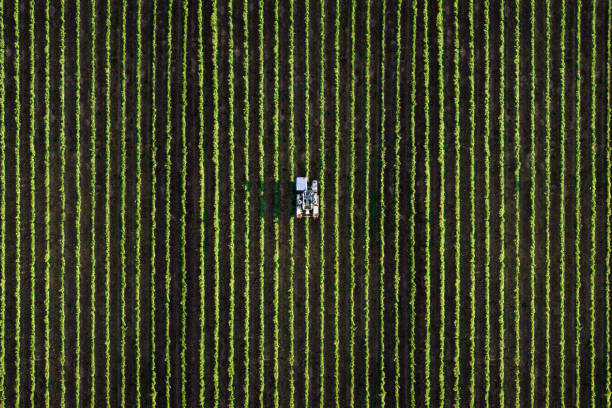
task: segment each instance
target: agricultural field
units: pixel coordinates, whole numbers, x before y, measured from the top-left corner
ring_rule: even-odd
[[[0,406],[346,407],[497,406],[612,406],[611,330],[612,211],[611,0],[436,0],[208,0],[54,0],[0,0]],[[295,178],[299,175],[319,181],[320,219],[295,219]]]

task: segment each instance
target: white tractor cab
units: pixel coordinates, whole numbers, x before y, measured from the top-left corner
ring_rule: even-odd
[[[309,189],[308,185],[307,178],[303,177],[296,177],[296,191],[297,195],[296,200],[296,218],[308,217],[319,218],[319,201],[317,180],[313,180]]]

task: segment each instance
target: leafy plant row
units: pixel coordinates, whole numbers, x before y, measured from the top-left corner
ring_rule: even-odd
[[[431,194],[430,153],[429,148],[431,136],[430,121],[430,90],[431,86],[430,67],[429,34],[429,23],[428,8],[426,5],[423,9],[423,22],[424,26],[423,30],[424,36],[423,57],[424,109],[424,119],[425,123],[424,136],[424,179],[426,196],[425,199],[425,257],[424,261],[425,297],[425,348],[424,352],[425,364],[425,403],[427,406],[431,405],[431,292],[431,231]]]
[[[289,349],[289,366],[290,372],[289,405],[294,407],[295,401],[295,320],[294,286],[295,262],[294,258],[295,248],[295,241],[294,234],[295,230],[293,217],[291,217],[289,228],[289,244],[290,258],[289,273],[290,277],[288,298],[289,302],[289,336],[290,340]],[[294,109],[295,101],[295,85],[294,81],[295,73],[294,51],[295,43],[295,20],[294,16],[295,12],[295,2],[291,0],[289,4],[289,62],[289,84],[290,88],[289,97],[290,122],[289,133],[289,149],[290,179],[295,181],[295,113]]]
[[[227,78],[229,90],[229,130],[228,134],[229,140],[229,178],[230,190],[229,213],[229,227],[230,231],[229,240],[229,284],[230,288],[229,301],[229,355],[228,378],[229,406],[233,408],[235,403],[234,387],[235,385],[235,363],[234,359],[235,351],[235,270],[236,263],[235,256],[235,155],[235,139],[234,106],[235,91],[234,88],[234,53],[230,51],[228,55],[229,73]],[[235,47],[235,43],[233,19],[233,0],[228,3],[228,13],[229,37],[228,41],[231,47]]]
[[[370,408],[370,323],[371,319],[370,312],[370,237],[370,221],[371,217],[370,208],[370,172],[371,138],[371,125],[370,121],[371,113],[371,50],[370,46],[371,40],[371,25],[366,23],[366,52],[365,65],[366,69],[365,88],[364,138],[365,152],[365,200],[365,205],[364,218],[366,221],[364,231],[364,249],[365,253],[364,258],[364,295],[365,299],[364,308],[365,319],[364,328],[364,341],[365,345],[364,356],[364,374],[365,404],[366,408]],[[367,21],[371,21],[371,16],[372,8],[370,0],[366,0],[366,15]],[[323,242],[323,234],[320,241]],[[324,351],[322,346],[321,355]]]
[[[327,107],[325,99],[325,33],[325,0],[320,0],[320,19],[319,23],[320,37],[320,56],[319,77],[320,81],[319,92],[319,115],[320,131],[319,140],[320,176],[322,183],[319,192],[321,198],[320,203],[320,217],[319,221],[320,229],[320,255],[321,253],[319,306],[320,314],[320,342],[319,349],[320,353],[319,380],[319,404],[320,408],[324,408],[325,384],[325,308],[325,273],[326,259],[324,250],[325,234],[324,222],[325,224],[324,201],[329,196],[324,196],[325,188],[323,186],[325,183],[326,163],[325,156],[325,134],[326,128],[325,115],[325,111]],[[367,44],[369,44],[369,35],[367,38]],[[369,10],[369,0],[367,6]]]
[[[334,304],[334,396],[336,408],[340,407],[340,346],[339,323],[339,306],[340,252],[339,208],[340,186],[340,176],[339,172],[340,164],[340,97],[339,78],[340,62],[340,9],[339,0],[335,0],[335,18],[334,25],[335,29],[334,40],[334,88],[335,92],[334,99],[334,128],[335,138],[334,153],[335,157],[334,164],[334,184],[335,188],[334,221],[334,284],[333,290]]]
[[[310,31],[311,27],[310,14],[310,0],[304,2],[305,7],[304,24],[305,30],[304,51],[305,55],[304,90],[304,127],[305,175],[308,179],[310,175],[310,69]],[[305,285],[305,343],[304,384],[304,400],[306,404],[310,404],[310,378],[311,372],[310,368],[311,330],[310,322],[311,314],[310,281],[310,273],[304,273]],[[310,271],[310,223],[306,223],[305,228],[304,246],[305,260],[304,271]]]
[[[30,53],[29,70],[30,79],[29,88],[29,110],[30,120],[29,124],[30,178],[30,281],[30,322],[31,326],[30,341],[30,371],[29,380],[31,385],[31,389],[29,398],[31,406],[34,406],[35,377],[36,357],[36,323],[35,306],[36,252],[34,236],[36,229],[36,191],[35,187],[36,183],[35,165],[36,161],[35,141],[35,128],[34,105],[35,101],[34,82],[34,70],[35,66],[34,53]],[[29,21],[28,32],[30,49],[33,50],[35,41],[34,34],[34,0],[30,0],[29,5]],[[79,374],[76,387],[77,399],[78,400],[80,381],[80,376]],[[80,344],[79,337],[80,327],[77,322],[77,344]],[[77,226],[80,215],[80,204],[77,213]],[[80,367],[79,360],[80,353],[77,353],[77,367]],[[80,257],[77,260],[77,271],[80,271],[79,263]],[[80,304],[77,308],[77,315],[80,315]],[[77,23],[79,20],[79,13],[77,7]],[[76,247],[80,249],[78,238]],[[78,277],[77,279],[77,287],[80,287]],[[76,197],[79,204],[80,194]],[[79,122],[77,120],[77,135],[78,135],[78,126]],[[77,137],[77,146],[79,146],[78,137]],[[81,299],[78,293],[76,298]],[[79,111],[77,107],[77,118]],[[4,115],[1,110],[0,115]],[[80,67],[79,63],[76,67]]]

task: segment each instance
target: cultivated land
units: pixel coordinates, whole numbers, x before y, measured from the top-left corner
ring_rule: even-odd
[[[610,1],[488,0],[248,1],[142,0],[0,1],[0,406],[374,406],[609,406],[612,402],[610,330],[612,193]],[[295,220],[295,176],[319,180],[322,218]]]

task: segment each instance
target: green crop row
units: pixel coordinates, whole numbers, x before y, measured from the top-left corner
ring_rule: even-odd
[[[273,261],[274,263],[273,274],[274,298],[273,303],[274,315],[273,319],[274,345],[273,350],[274,370],[273,374],[274,382],[274,407],[278,408],[280,403],[279,383],[280,379],[280,364],[279,360],[280,352],[280,282],[280,236],[279,229],[280,193],[279,189],[280,179],[280,165],[279,161],[280,149],[280,114],[279,59],[280,55],[279,46],[279,1],[275,0],[274,5],[274,36],[273,53],[274,57],[273,80],[274,84],[273,99],[273,145],[274,151],[273,155],[274,171],[273,175],[274,183],[274,204],[273,208],[274,246]]]
[[[339,393],[340,395],[340,348],[339,325],[339,304],[340,246],[339,214],[340,180],[339,170],[340,166],[340,103],[339,72],[340,68],[339,64],[340,54],[340,9],[339,0],[335,0],[335,20],[334,25],[335,29],[334,40],[334,88],[335,92],[334,99],[334,130],[335,138],[334,153],[335,157],[334,164],[334,173],[335,177],[334,182],[335,189],[334,218],[334,286],[333,290],[334,304],[334,396],[336,408],[339,408],[340,404]]]
[[[250,145],[250,124],[249,71],[250,67],[249,46],[249,15],[247,2],[244,2],[242,16],[244,35],[244,41],[243,45],[244,53],[243,65],[244,101],[243,113],[244,127],[244,159],[245,185],[244,192],[245,196],[244,215],[245,222],[244,245],[245,249],[244,266],[245,285],[244,294],[245,309],[244,326],[244,353],[245,357],[244,366],[244,385],[243,389],[245,397],[245,407],[249,406],[250,380],[250,332],[250,295],[251,291],[250,276],[250,270],[251,233],[250,218],[251,198],[250,187],[251,183],[249,159]]]
[[[380,405],[384,408],[386,399],[385,382],[385,367],[384,362],[385,346],[384,319],[385,314],[384,303],[384,282],[385,268],[384,264],[385,244],[385,205],[384,196],[385,192],[384,179],[384,174],[386,166],[385,129],[385,120],[386,116],[385,103],[385,43],[386,39],[385,35],[386,21],[386,1],[382,3],[381,43],[380,80],[380,133],[381,137],[380,146],[380,166],[379,185],[380,192],[379,215],[379,248],[380,252],[379,267],[379,290],[378,295],[379,303],[379,348],[378,353],[380,362],[379,373],[380,380],[379,391]]]
[[[35,337],[36,329],[35,306],[36,255],[35,242],[34,238],[36,229],[36,194],[35,187],[36,183],[35,164],[36,160],[35,141],[35,128],[34,105],[35,101],[34,82],[34,74],[35,66],[34,53],[30,53],[29,70],[30,77],[29,90],[29,108],[30,121],[29,125],[30,177],[30,265],[30,322],[31,326],[30,341],[30,374],[29,378],[31,386],[31,390],[29,398],[31,406],[34,406],[35,386],[35,368],[36,364]],[[30,14],[28,32],[30,49],[34,50],[34,0],[30,0],[29,5]],[[77,380],[76,390],[78,402],[80,380]],[[77,344],[80,344],[79,340],[80,326],[77,324]],[[77,226],[79,223],[80,210],[77,208]],[[79,366],[79,359],[80,353],[77,353],[77,371]],[[77,277],[79,269],[79,262],[80,257],[77,260]],[[80,309],[77,305],[77,315],[80,315]],[[77,9],[77,21],[79,21],[78,7]],[[80,193],[77,197],[78,202],[80,199]],[[77,136],[79,133],[77,121]],[[77,241],[77,248],[79,248],[79,241]],[[81,298],[77,293],[77,298]]]
[[[561,395],[565,396],[566,379],[565,381],[566,361],[565,326],[565,305],[567,301],[565,289],[566,281],[565,275],[566,261],[566,242],[565,221],[566,215],[565,211],[566,201],[565,187],[566,181],[566,172],[565,165],[567,153],[566,150],[566,113],[565,109],[566,103],[565,86],[566,74],[565,69],[566,50],[565,46],[566,24],[566,20],[565,1],[562,1],[561,7],[560,58],[560,93],[560,143],[561,147],[560,158],[560,210],[559,224],[560,232],[560,244],[561,252],[559,262],[559,267],[560,275],[559,279],[560,291],[560,321],[559,325],[560,337],[560,389]],[[561,406],[565,408],[565,398],[561,397]]]
[[[82,314],[81,307],[81,275],[82,271],[81,267],[82,263],[81,256],[81,207],[82,203],[81,184],[81,162],[82,158],[81,151],[81,109],[80,105],[81,99],[81,94],[80,81],[76,81],[75,86],[75,134],[76,154],[75,177],[76,194],[75,241],[75,261],[76,311],[76,328],[75,373],[75,402],[80,405],[81,387],[81,355],[80,351],[81,343],[81,326],[80,322]],[[81,45],[80,30],[81,24],[80,7],[80,3],[77,2],[75,11],[76,61],[76,77],[81,79]],[[34,79],[31,72],[31,87],[32,97],[29,103],[33,104],[33,95]],[[34,242],[32,242],[32,252],[31,257],[33,265],[34,263]],[[34,118],[32,117],[31,133],[34,134]],[[35,231],[34,224],[31,227],[31,235],[33,238]],[[36,186],[32,177],[31,182],[32,192]],[[32,214],[34,214],[35,203],[32,198]],[[34,335],[32,338],[32,350],[34,350]],[[34,161],[32,158],[31,169],[34,169]],[[32,41],[30,49],[34,49],[34,45]],[[31,114],[33,117],[33,106],[31,105]],[[32,6],[31,11],[33,18],[34,10]],[[36,270],[32,268],[33,276]],[[34,302],[34,297],[32,297],[32,306]],[[32,145],[32,154],[34,154],[34,150]],[[34,292],[34,287],[32,284],[32,292]],[[32,310],[32,316],[34,317],[34,310]],[[32,378],[34,378],[34,374],[32,370]]]
[[[519,291],[520,269],[519,245],[520,239],[520,222],[521,218],[520,209],[520,192],[518,188],[520,184],[520,125],[519,110],[520,96],[519,92],[520,66],[520,47],[519,0],[515,0],[514,17],[514,23],[515,27],[513,64],[515,69],[514,76],[514,110],[515,114],[514,127],[514,157],[513,182],[516,187],[514,192],[515,212],[514,237],[515,259],[514,294],[514,313],[513,328],[515,335],[514,365],[515,395],[515,405],[519,405],[520,387],[520,333],[519,329],[520,315]]]
[[[491,265],[491,222],[490,199],[490,159],[491,155],[490,148],[491,133],[490,118],[490,86],[489,81],[491,68],[490,51],[490,0],[485,0],[484,11],[484,16],[485,20],[484,27],[485,44],[484,49],[485,69],[484,94],[485,104],[484,124],[485,128],[484,133],[485,172],[484,177],[486,194],[485,199],[485,272],[485,350],[485,389],[484,393],[486,408],[490,406],[489,396],[491,385],[490,373],[491,369],[490,348],[491,334],[490,323],[490,287]]]
[[[310,174],[310,88],[310,25],[310,0],[304,1],[305,7],[304,25],[305,31],[305,44],[304,51],[305,55],[304,90],[304,133],[305,155],[305,176],[308,178]],[[305,348],[310,351],[311,345],[311,334],[310,319],[311,315],[310,302],[310,273],[304,273],[305,285]],[[310,404],[310,353],[306,350],[305,354],[304,373],[304,400],[307,405]],[[310,224],[306,222],[305,229],[304,245],[305,261],[305,271],[310,271]]]
[[[199,179],[200,197],[199,201],[200,213],[200,240],[199,244],[200,258],[200,274],[199,278],[200,308],[200,329],[201,327],[199,346],[199,384],[200,388],[199,397],[199,402],[201,406],[205,405],[205,389],[206,384],[205,373],[205,327],[206,319],[205,296],[205,283],[206,279],[205,270],[205,250],[206,246],[205,233],[206,216],[205,207],[205,185],[206,175],[205,171],[204,160],[199,160]],[[199,126],[198,130],[199,144],[199,154],[201,158],[205,156],[206,151],[204,123],[205,122],[204,97],[204,53],[203,4],[201,4],[197,7],[198,37],[198,75],[199,93],[198,106]]]
[[[325,269],[324,240],[325,234],[324,221],[325,217],[324,210],[324,200],[328,197],[323,195],[324,191],[324,186],[319,189],[321,198],[320,203],[320,252],[321,256],[320,277],[320,294],[319,298],[320,314],[320,343],[319,348],[320,354],[319,381],[320,385],[319,390],[319,404],[320,408],[324,408],[324,393],[325,363],[324,359],[325,351]],[[325,173],[326,169],[325,152],[325,131],[326,127],[325,118],[325,110],[327,107],[325,99],[325,61],[324,57],[325,53],[325,0],[320,0],[320,19],[319,26],[321,38],[320,39],[320,66],[319,107],[319,116],[320,128],[319,143],[320,173],[321,185],[325,185]],[[369,45],[369,36],[366,41]],[[367,3],[369,9],[369,0]]]
[[[549,339],[550,335],[550,270],[551,266],[550,253],[550,226],[552,225],[550,215],[550,189],[547,187],[545,191],[546,211],[546,236],[545,241],[546,251],[545,260],[546,276],[545,289],[546,303],[545,310],[546,342],[545,347],[546,355],[545,359],[546,373],[546,394],[547,398],[546,407],[549,407],[550,393],[550,343]],[[545,124],[546,128],[545,159],[546,171],[545,182],[546,186],[550,186],[551,182],[551,170],[550,147],[551,141],[550,136],[551,132],[550,111],[551,98],[550,97],[550,1],[546,0],[546,60],[545,103]]]
[[[136,367],[135,374],[136,402],[136,407],[140,408],[142,399],[141,382],[140,378],[141,374],[141,293],[141,244],[142,222],[141,211],[142,213],[142,175],[145,171],[144,166],[144,162],[141,157],[142,153],[142,110],[141,103],[142,99],[141,95],[142,89],[142,32],[141,28],[142,20],[142,9],[141,0],[138,0],[136,14],[137,18],[136,31],[136,53],[137,57],[136,70],[136,130],[135,134],[136,142],[136,156],[135,163],[137,171],[136,180],[136,197],[137,207],[135,215],[136,219],[135,244],[135,264],[134,268],[135,280],[135,294],[136,300],[135,305],[136,319],[135,342],[135,363]]]
[[[263,406],[264,400],[265,376],[265,339],[264,292],[265,286],[264,282],[265,274],[265,239],[264,235],[265,229],[265,211],[264,188],[265,179],[264,164],[265,159],[264,138],[264,60],[264,0],[259,0],[258,7],[258,76],[259,79],[258,88],[259,99],[258,102],[258,142],[260,197],[259,246],[260,250],[259,257],[259,349],[259,393],[258,398],[260,406]]]
[[[445,201],[446,197],[445,192],[445,169],[446,165],[445,124],[445,110],[441,109],[439,112],[438,132],[439,136],[438,145],[438,162],[440,169],[440,197],[439,208],[440,214],[439,219],[440,239],[439,246],[440,268],[440,334],[439,332],[440,344],[439,360],[440,362],[439,374],[440,392],[440,401],[445,401],[445,371],[444,356],[446,351],[445,332],[446,327],[445,320],[446,312],[445,308],[446,266],[445,260],[446,256],[446,236]],[[438,72],[438,99],[440,106],[444,106],[445,101],[444,96],[445,83],[444,80],[444,29],[443,2],[440,0],[437,3],[438,9],[436,20],[437,41],[439,46],[437,62]],[[396,245],[398,245],[398,238],[396,237]],[[396,165],[398,160],[396,156]]]
[[[399,349],[400,341],[399,331],[400,321],[399,311],[400,275],[400,240],[399,236],[400,226],[400,151],[401,135],[400,112],[401,108],[400,95],[400,67],[402,44],[402,15],[403,1],[399,0],[396,5],[396,14],[395,39],[396,43],[395,54],[395,138],[394,154],[393,201],[394,234],[393,239],[395,244],[393,256],[395,268],[393,272],[393,301],[394,323],[394,342],[393,347],[394,381],[393,400],[396,406],[400,406],[400,353]],[[353,1],[353,21],[355,7]],[[353,45],[355,39],[353,36]]]
[[[535,177],[535,157],[536,153],[535,148],[536,144],[535,115],[535,9],[535,0],[530,0],[530,83],[529,87],[530,93],[530,121],[529,128],[531,133],[530,140],[530,216],[529,220],[530,228],[530,278],[530,314],[529,318],[530,322],[530,353],[529,357],[530,373],[530,402],[533,407],[535,400],[535,295],[535,273],[536,269],[535,246],[535,187],[536,182]]]
[[[364,119],[364,144],[366,149],[365,156],[365,205],[364,218],[366,222],[364,230],[364,249],[365,253],[364,260],[364,295],[365,299],[364,308],[365,317],[364,336],[365,349],[364,352],[364,372],[365,404],[366,408],[370,408],[370,323],[371,319],[370,312],[370,222],[370,175],[371,137],[370,109],[371,97],[371,51],[370,47],[371,39],[371,28],[370,24],[366,24],[366,58],[365,62],[366,72],[365,86],[366,90],[365,110]],[[371,19],[371,1],[366,0],[366,17],[369,22]],[[324,355],[323,338],[322,334],[321,355]],[[321,239],[321,254],[323,254],[323,233]],[[323,310],[323,294],[321,294],[321,310]],[[321,87],[323,90],[323,73],[322,75]],[[323,318],[321,325],[323,329]],[[321,175],[325,174],[322,170]]]
[[[295,250],[294,225],[294,218],[291,216],[289,228],[289,242],[290,260],[289,273],[290,277],[288,299],[289,297],[289,336],[290,340],[289,351],[290,385],[289,406],[295,406],[295,343],[294,282],[295,265],[294,254]],[[289,157],[291,180],[295,180],[295,114],[294,110],[295,98],[295,88],[294,84],[295,68],[294,55],[295,31],[294,22],[295,7],[294,0],[291,0],[289,10],[289,21],[290,25],[289,32],[289,74],[290,80],[289,85],[291,90],[289,97],[290,120],[289,135]]]
[[[170,327],[170,307],[171,265],[171,244],[170,239],[171,231],[171,211],[170,207],[171,191],[171,170],[172,166],[171,153],[171,148],[173,140],[172,133],[172,113],[174,106],[171,89],[172,77],[172,52],[173,48],[172,33],[173,9],[174,1],[170,0],[167,4],[166,49],[166,108],[164,172],[165,177],[164,188],[164,207],[165,245],[164,243],[165,255],[164,294],[165,338],[165,403],[167,407],[170,403],[171,393],[171,381],[172,371],[170,361],[171,346]]]
[[[13,10],[14,27],[15,75],[14,73],[15,95],[15,110],[14,114],[15,122],[15,185],[16,233],[15,246],[16,254],[15,271],[16,285],[15,290],[16,306],[15,329],[15,383],[16,401],[18,405],[21,400],[20,390],[21,386],[21,276],[22,253],[21,248],[21,162],[20,156],[21,146],[21,129],[20,76],[21,57],[20,54],[20,31],[19,33],[20,10],[17,4]],[[62,265],[61,280],[62,284],[60,291],[62,310],[60,316],[61,322],[60,322],[62,338],[61,362],[62,364],[62,402],[64,393],[64,374],[63,367],[65,350],[63,344],[64,332],[63,272],[63,260]],[[63,228],[64,223],[62,221],[61,243],[63,244],[64,237]],[[63,92],[60,92],[61,96],[62,117],[63,115]],[[63,83],[63,58],[61,59],[62,67],[62,85]],[[64,142],[63,133],[63,125],[61,138]],[[62,188],[62,198],[64,197]]]
[[[187,194],[187,115],[186,111],[187,101],[187,36],[189,12],[188,6],[188,2],[182,1],[182,26],[181,33],[182,39],[181,62],[181,110],[180,115],[181,121],[180,130],[181,128],[180,151],[181,160],[180,167],[181,176],[180,185],[180,242],[180,310],[180,341],[179,345],[180,353],[180,367],[181,389],[180,393],[181,397],[180,401],[181,405],[187,405],[186,386],[186,354],[187,298],[187,284],[186,275],[187,271],[186,250],[187,245],[186,232],[186,218],[187,210],[186,206]]]
[[[279,0],[274,1],[274,36],[273,51],[274,59],[273,80],[274,84],[273,99],[273,145],[274,151],[273,155],[274,171],[273,175],[274,183],[274,205],[273,209],[274,215],[273,219],[274,235],[274,249],[273,260],[274,264],[273,273],[274,297],[273,305],[274,311],[273,323],[274,339],[274,348],[273,352],[274,368],[273,376],[274,380],[274,407],[278,408],[280,403],[279,383],[280,379],[280,364],[279,360],[280,352],[280,267],[280,229],[279,222],[280,200],[280,192],[279,188],[280,180],[280,165],[279,161],[280,151],[280,88],[279,84],[280,78],[279,71],[280,59],[279,18]]]
[[[151,378],[151,406],[157,407],[157,379],[156,360],[157,356],[156,337],[157,326],[155,319],[157,309],[156,300],[157,290],[155,279],[157,268],[156,248],[157,242],[157,207],[156,203],[157,195],[158,182],[156,174],[158,168],[157,155],[158,148],[157,133],[159,118],[157,112],[157,71],[156,67],[157,55],[157,39],[156,35],[157,29],[157,11],[156,2],[154,2],[152,7],[153,21],[152,46],[151,83],[151,89],[152,109],[151,114],[152,118],[151,141],[151,232],[151,276],[154,278],[150,279],[151,313],[150,321],[151,327],[151,364],[150,368]]]
[[[474,76],[475,70],[474,9],[473,2],[470,2],[468,10],[469,26],[469,90],[470,94],[469,113],[469,124],[470,133],[468,149],[470,160],[470,256],[469,264],[470,288],[470,346],[469,350],[470,358],[470,371],[469,375],[470,393],[470,406],[475,406],[475,347],[476,321],[475,317],[476,311],[476,300],[475,283],[476,275],[475,271],[476,253],[476,234],[475,191],[476,187],[475,176],[476,169],[475,150],[475,83]]]
[[[105,399],[107,408],[110,408],[111,389],[110,366],[111,357],[110,306],[110,300],[111,292],[110,288],[111,270],[111,206],[110,202],[111,194],[111,172],[110,168],[111,154],[111,80],[110,76],[111,64],[111,5],[110,0],[107,0],[106,5],[105,34],[105,63],[104,67],[105,81],[105,113],[104,118],[105,150],[104,173],[105,197],[104,201],[105,205],[105,214],[104,218],[105,232],[105,277],[104,282],[105,288],[104,292],[105,308],[105,357],[104,361],[105,389]]]
[[[127,292],[126,271],[127,244],[125,239],[126,229],[126,186],[127,160],[126,141],[127,135],[126,104],[126,53],[127,43],[126,24],[127,2],[123,0],[121,11],[121,80],[120,78],[121,94],[120,110],[122,127],[120,144],[121,164],[120,187],[120,210],[121,214],[120,227],[121,238],[120,247],[121,269],[121,329],[120,350],[121,378],[121,405],[125,407],[126,387],[126,355],[125,355],[127,328],[126,313],[126,290]]]
[[[394,274],[394,390],[394,402],[395,406],[400,406],[400,355],[399,346],[400,342],[399,329],[400,324],[399,309],[400,279],[400,240],[399,236],[400,226],[400,153],[401,134],[400,113],[401,108],[400,95],[400,69],[402,37],[401,20],[403,4],[402,0],[396,3],[396,40],[395,73],[395,121],[394,168]],[[352,105],[352,114],[351,119],[354,123],[354,98],[352,93],[351,97]],[[354,21],[355,3],[353,0],[352,5],[352,22],[354,27]],[[354,365],[354,356],[352,356],[351,373],[353,373]],[[355,44],[354,28],[353,29],[352,45]],[[354,275],[351,284],[354,291]],[[350,85],[354,86],[354,77]],[[355,166],[353,160],[352,166],[353,172]],[[350,310],[354,311],[354,305],[352,305]],[[353,348],[351,348],[351,355],[353,354]],[[354,60],[354,48],[353,50],[353,62]],[[351,347],[353,341],[351,337]]]
[[[45,307],[45,315],[44,319],[45,333],[44,351],[45,371],[45,405],[49,407],[50,399],[50,382],[51,378],[50,371],[50,248],[51,244],[50,231],[51,226],[50,217],[51,208],[50,201],[50,130],[50,40],[50,7],[48,2],[45,7],[45,45],[44,49],[45,61],[45,67],[44,71],[45,75],[44,124],[45,146],[45,156],[44,160],[45,170],[45,255],[45,299],[44,303]]]
[[[590,341],[590,406],[596,406],[596,378],[595,373],[596,369],[595,344],[595,323],[596,319],[595,306],[595,293],[596,237],[596,217],[597,213],[596,202],[596,171],[595,167],[597,143],[596,134],[596,45],[597,38],[596,29],[596,1],[591,1],[591,18],[590,49],[591,63],[589,76],[591,81],[590,92],[591,97],[589,111],[590,109],[590,177],[591,181],[590,186],[590,211],[591,213],[590,224],[590,302],[589,306],[590,312]]]
[[[454,198],[456,203],[459,203],[460,193],[460,179],[461,175],[460,166],[460,131],[459,108],[460,93],[459,76],[459,5],[458,0],[454,0],[453,5],[454,39],[454,43],[453,64],[454,68],[453,79],[453,86],[454,110],[455,114],[454,121],[454,147],[455,159],[454,168],[455,172],[454,187]],[[460,265],[460,256],[461,250],[460,246],[461,226],[461,205],[455,205],[455,240],[454,244],[455,248],[455,285],[454,336],[455,341],[454,348],[454,379],[453,388],[455,405],[460,405],[460,392],[459,388],[460,370],[460,357],[459,338],[461,331],[460,318],[460,290],[461,286]]]
[[[576,226],[574,246],[575,256],[575,265],[574,270],[577,272],[581,269],[581,259],[580,240],[582,232],[582,208],[581,204],[582,188],[581,176],[582,168],[582,151],[581,140],[582,106],[580,98],[582,90],[582,83],[580,73],[582,68],[581,57],[581,51],[576,51],[576,80],[575,99],[576,111],[575,115],[576,119],[575,137],[576,151],[575,164],[576,162],[575,181],[575,187],[576,191],[575,202],[575,224]],[[576,361],[575,372],[575,395],[580,397],[582,373],[580,355],[582,331],[580,298],[581,288],[581,284],[580,273],[575,273],[575,339],[575,357]],[[578,0],[576,6],[576,50],[581,50],[581,39],[582,5],[580,0]]]
[[[350,98],[350,120],[349,124],[350,128],[349,134],[350,138],[350,172],[349,176],[350,202],[350,241],[349,245],[350,267],[350,339],[349,343],[350,365],[350,377],[349,382],[350,406],[355,406],[355,336],[356,330],[355,311],[355,291],[356,287],[355,266],[355,214],[354,210],[355,204],[355,128],[354,124],[356,120],[355,105],[355,73],[356,69],[355,58],[356,36],[356,19],[355,15],[356,9],[356,0],[351,0],[351,17],[350,15],[351,28],[350,89],[349,100]]]
[[[424,119],[425,123],[424,136],[424,147],[425,153],[424,162],[424,179],[426,195],[424,213],[425,211],[425,255],[424,264],[425,274],[424,278],[425,282],[425,347],[424,353],[425,363],[425,405],[431,406],[431,299],[431,221],[431,194],[430,153],[429,148],[431,136],[430,119],[430,97],[431,79],[430,75],[429,24],[428,7],[423,7],[423,22],[424,26],[423,30],[424,36],[423,59],[424,59],[423,68],[424,98]]]
[[[499,237],[500,241],[499,264],[499,313],[498,317],[499,329],[499,405],[506,405],[505,390],[505,351],[506,347],[505,336],[506,327],[505,320],[505,305],[506,297],[505,284],[506,264],[505,241],[506,221],[505,205],[499,205],[499,224],[500,228]],[[499,183],[500,203],[505,203],[506,199],[505,189],[506,181],[505,143],[506,137],[505,117],[506,113],[505,109],[506,83],[505,62],[499,65],[499,103],[500,107],[498,120],[499,126],[499,159],[498,163],[499,173]],[[501,0],[499,9],[500,25],[499,23],[500,32],[499,55],[500,61],[505,61],[505,0]]]
[[[229,355],[228,376],[229,406],[233,408],[235,403],[234,387],[235,385],[235,363],[234,359],[235,351],[235,264],[235,169],[235,134],[234,111],[234,100],[235,96],[234,83],[234,52],[229,52],[228,57],[229,73],[227,78],[229,90],[229,130],[228,134],[229,140],[229,178],[230,190],[229,213],[229,226],[230,230],[229,241],[229,284],[230,288],[229,301]],[[235,45],[233,18],[233,1],[228,2],[228,23],[229,27],[228,31],[229,37],[228,41],[233,49]]]
[[[96,274],[97,268],[95,249],[96,237],[95,216],[97,207],[96,202],[96,168],[97,164],[96,155],[97,134],[96,129],[96,111],[93,107],[97,106],[96,97],[96,58],[91,58],[90,65],[91,72],[90,79],[91,86],[90,91],[91,96],[90,107],[90,125],[91,129],[90,142],[90,203],[91,207],[90,222],[91,226],[90,245],[91,276],[90,289],[90,301],[91,337],[90,344],[91,348],[90,361],[90,407],[93,408],[95,404],[96,392],[95,382],[96,374],[96,366],[95,362],[96,354],[95,339],[93,333],[95,333],[96,299],[95,299],[97,280]],[[90,20],[92,36],[90,50],[90,55],[94,55],[96,48],[96,37],[98,34],[95,18],[96,14],[95,2],[91,2],[91,15]],[[152,235],[154,239],[154,232]]]
[[[213,156],[213,162],[215,167],[214,219],[214,263],[215,267],[214,272],[214,305],[215,309],[214,314],[215,318],[214,339],[214,374],[213,378],[214,388],[214,402],[216,408],[219,404],[220,385],[219,382],[219,337],[220,309],[219,305],[220,277],[219,263],[220,255],[220,235],[219,208],[220,194],[219,189],[220,185],[219,181],[220,177],[219,168],[219,81],[218,77],[219,57],[218,18],[218,2],[215,0],[212,7],[211,24],[213,51]]]
[[[409,355],[410,391],[410,406],[414,408],[416,404],[415,392],[416,384],[415,372],[416,364],[415,360],[416,338],[416,319],[415,300],[416,296],[415,247],[416,240],[415,235],[416,190],[416,131],[415,127],[416,121],[416,53],[411,53],[410,64],[410,148],[409,171],[410,176],[409,185],[409,234],[408,245],[410,254],[409,259],[409,265],[410,293],[409,297],[410,321]],[[417,0],[411,0],[411,22],[410,27],[411,49],[416,49],[417,17]],[[366,211],[369,206],[369,202],[366,199]]]

